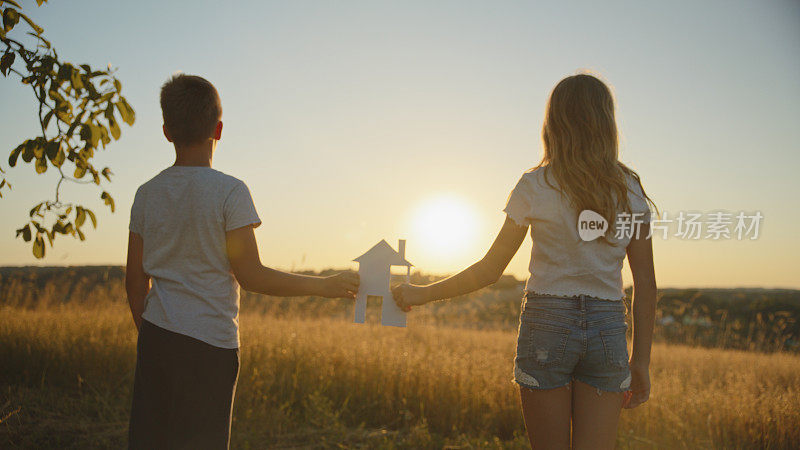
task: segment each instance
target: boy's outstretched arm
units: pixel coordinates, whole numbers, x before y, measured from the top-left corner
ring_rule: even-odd
[[[232,230],[226,233],[227,251],[230,264],[233,272],[241,287],[246,290],[274,296],[302,296],[313,295],[331,298],[355,298],[359,285],[359,278],[357,273],[349,271],[326,277],[310,276],[284,272],[266,267],[261,264],[252,225]]]
[[[504,224],[490,249],[482,259],[456,275],[426,286],[418,286],[407,284],[400,285],[392,289],[394,299],[398,306],[406,310],[411,306],[423,304],[431,301],[463,295],[490,285],[498,281],[510,261],[516,253],[527,234],[528,226],[517,225],[512,219],[506,218]]]
[[[146,296],[150,288],[150,277],[144,272],[143,265],[143,238],[138,234],[130,231],[127,258],[125,283],[128,300],[133,319],[137,329],[140,329],[142,317],[144,310]]]

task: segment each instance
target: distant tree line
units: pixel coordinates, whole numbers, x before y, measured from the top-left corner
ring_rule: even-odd
[[[800,351],[800,290],[740,288],[736,289],[663,289],[659,291],[656,331],[656,341],[702,346],[763,351]],[[78,266],[74,267],[0,267],[0,307],[46,308],[66,303],[76,303],[90,308],[125,304],[124,268],[119,266]],[[517,326],[524,283],[509,275],[504,275],[498,283],[481,291],[446,302],[438,302],[413,310],[410,323],[489,329],[513,329]],[[283,317],[352,319],[352,303],[335,299],[310,298],[298,299],[272,298],[244,292],[242,296],[242,307],[244,312],[256,312]],[[428,283],[442,277],[413,273],[411,282]],[[631,291],[629,287],[626,300],[629,309]],[[404,280],[405,276],[397,276],[396,282]],[[333,273],[333,269],[317,273]]]

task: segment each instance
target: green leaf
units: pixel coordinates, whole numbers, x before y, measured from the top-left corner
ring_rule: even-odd
[[[99,126],[99,127],[101,134],[101,141],[103,145],[103,148],[110,143],[111,143],[111,138],[109,135],[108,129],[107,128],[103,126]]]
[[[4,30],[7,34],[19,21],[20,13],[16,10],[11,8],[6,8],[3,12],[3,24]]]
[[[63,164],[66,158],[64,150],[59,146],[58,151],[54,158],[51,160],[52,164],[56,167],[61,167]]]
[[[80,138],[85,141],[88,142],[92,139],[92,131],[91,127],[85,124],[83,124],[80,129],[79,134]]]
[[[18,146],[13,150],[12,151],[9,156],[8,163],[10,167],[14,167],[20,154],[26,145],[23,143]]]
[[[38,175],[46,172],[48,167],[46,158],[42,157],[36,159],[35,169]]]
[[[68,124],[73,119],[69,109],[66,105],[62,103],[61,105],[56,108],[56,116],[62,123]]]
[[[111,134],[116,141],[120,138],[121,132],[119,126],[113,116],[109,117],[107,116],[111,133]]]
[[[33,140],[26,140],[24,144],[24,148],[22,154],[23,162],[30,163],[33,159],[35,155],[35,150],[36,142]]]
[[[96,148],[98,143],[107,139],[110,141],[106,133],[105,139],[103,139],[104,130],[105,129],[92,123],[90,126],[92,130],[92,147]]]
[[[88,209],[84,209],[84,210],[89,217],[93,225],[93,228],[96,228],[97,224],[96,216],[95,215],[92,211]]]
[[[45,254],[45,250],[44,241],[41,234],[37,233],[36,238],[33,244],[32,251],[34,256],[38,259],[42,259]]]
[[[69,81],[71,77],[72,67],[69,63],[65,63],[60,65],[56,78],[60,84],[62,82]]]
[[[79,156],[82,160],[86,161],[94,156],[94,148],[89,146],[86,146],[79,151]]]
[[[116,106],[124,122],[129,125],[133,125],[135,121],[135,113],[133,109],[122,96],[120,99],[116,104]]]
[[[45,148],[45,154],[49,160],[53,161],[57,156],[60,149],[60,142],[53,140],[46,143]]]
[[[57,61],[52,56],[48,55],[43,55],[41,58],[41,63],[42,67],[46,69],[45,71],[49,74],[47,75],[52,75],[53,66],[54,66]],[[39,39],[43,39],[44,38],[38,37]]]
[[[84,176],[85,176],[87,170],[86,167],[78,166],[75,168],[74,175],[73,173],[74,178],[80,179]]]
[[[79,70],[73,68],[70,75],[70,81],[71,85],[75,90],[79,90],[84,88],[84,84]]]
[[[65,100],[58,91],[56,85],[52,84],[50,89],[48,91],[48,96],[49,98],[57,103],[63,103],[66,101]],[[60,70],[59,68],[59,74],[61,71],[67,65],[62,65]]]
[[[104,177],[110,182],[111,180],[110,176],[114,174],[113,173],[110,168],[106,167],[101,172]]]
[[[16,230],[16,237],[19,238],[21,234],[23,236],[22,237],[25,242],[29,242],[31,239],[31,233],[30,224],[26,224],[23,228]]]
[[[82,226],[86,219],[86,215],[85,211],[82,207],[78,206],[76,209],[76,215],[75,224],[76,228],[80,228]]]
[[[44,128],[47,128],[52,117],[54,113],[53,110],[51,110],[44,116],[43,120],[42,125],[43,123]]]
[[[87,122],[82,125],[80,131],[80,138],[85,141],[88,145],[93,148],[97,146],[98,142],[101,138],[102,134],[100,128],[92,124]]]
[[[112,213],[115,212],[115,205],[114,200],[108,192],[104,191],[101,195],[101,199],[103,199],[105,204],[110,207]]]
[[[13,63],[15,59],[15,52],[8,50],[0,59],[0,71],[5,77],[9,69]]]
[[[29,212],[29,217],[31,217],[31,219],[34,215],[39,214],[39,212],[41,208],[44,204],[44,202],[41,202],[32,208]]]
[[[32,146],[34,154],[34,157],[38,159],[43,157],[45,153],[44,153],[46,142],[43,137],[38,137],[31,141],[33,142]]]

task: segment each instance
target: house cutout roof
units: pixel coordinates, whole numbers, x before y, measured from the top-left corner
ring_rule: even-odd
[[[394,250],[385,240],[382,240],[366,252],[352,261],[368,264],[380,264],[380,263],[398,266],[414,266],[405,259],[403,255]]]

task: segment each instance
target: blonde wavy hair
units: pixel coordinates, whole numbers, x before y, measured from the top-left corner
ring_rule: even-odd
[[[545,180],[551,186],[548,175],[552,175],[560,187],[562,194],[566,195],[577,211],[592,210],[604,217],[610,224],[603,239],[608,242],[608,231],[614,228],[615,219],[618,212],[631,212],[626,176],[631,175],[641,187],[640,179],[637,173],[618,160],[618,134],[615,117],[614,99],[608,86],[597,77],[584,73],[563,78],[554,88],[548,101],[542,133],[544,152],[542,160],[536,168],[546,167]],[[641,188],[646,201],[655,208],[655,204]]]

